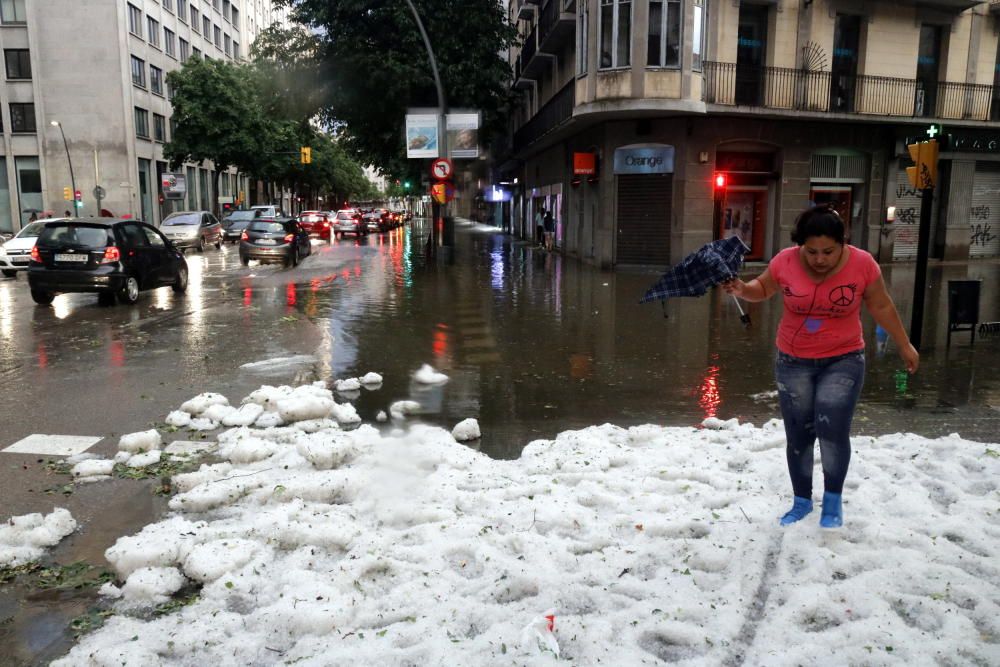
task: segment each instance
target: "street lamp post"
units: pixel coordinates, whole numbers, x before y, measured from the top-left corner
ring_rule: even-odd
[[[73,167],[67,140],[62,126],[59,120],[54,120],[49,123],[51,125],[59,128],[63,141],[69,168],[71,180],[71,185],[73,197],[73,210],[74,214],[78,214],[77,208],[75,178]]]

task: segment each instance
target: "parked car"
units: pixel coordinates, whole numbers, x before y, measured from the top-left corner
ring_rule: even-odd
[[[66,292],[96,292],[100,302],[109,305],[114,303],[116,296],[121,303],[134,304],[142,291],[170,285],[175,292],[184,292],[188,284],[188,268],[182,252],[160,232],[150,225],[133,219],[89,218],[85,219],[65,219],[46,223],[32,249],[28,272],[28,280],[32,299],[39,304],[50,304],[56,294]]]
[[[303,211],[298,218],[299,225],[311,236],[324,240],[331,241],[332,236],[331,231],[331,224],[326,213],[319,211]]]
[[[63,218],[52,218],[35,221],[22,228],[15,236],[0,245],[0,270],[3,276],[10,278],[16,277],[18,271],[27,271],[29,263],[31,251],[46,222],[61,220]]]
[[[250,222],[242,235],[239,250],[240,261],[245,266],[253,259],[265,263],[282,263],[287,267],[297,265],[300,259],[311,254],[311,245],[309,236],[295,220],[286,218],[281,219],[260,217]]]
[[[166,237],[179,249],[195,248],[202,253],[207,245],[212,244],[218,249],[222,247],[223,239],[223,232],[221,224],[210,212],[204,211],[171,212],[162,222],[160,228]]]
[[[258,216],[258,212],[251,210],[233,211],[221,221],[224,241],[228,243],[235,243],[239,242],[242,233],[250,222]]]
[[[342,209],[337,212],[333,224],[334,232],[339,235],[348,234],[352,234],[356,236],[360,236],[368,232],[363,223],[361,213],[355,209]]]

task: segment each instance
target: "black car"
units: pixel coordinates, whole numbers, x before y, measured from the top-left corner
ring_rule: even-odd
[[[188,268],[182,252],[153,227],[136,219],[88,218],[47,222],[32,251],[28,271],[28,281],[33,300],[39,304],[50,304],[57,293],[72,292],[97,292],[101,303],[111,305],[116,297],[123,303],[134,304],[138,299],[140,291],[170,286],[177,292],[185,292],[188,282]]]
[[[234,211],[227,216],[222,221],[223,233],[225,241],[234,243],[239,242],[242,234],[250,222],[259,216],[259,211],[247,210],[245,211]]]
[[[239,250],[240,261],[245,266],[253,259],[265,263],[282,263],[287,267],[297,265],[300,259],[311,254],[311,245],[309,235],[294,219],[263,218],[252,220],[242,234]]]

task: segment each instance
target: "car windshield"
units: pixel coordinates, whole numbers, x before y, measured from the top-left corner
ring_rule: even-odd
[[[257,217],[259,212],[257,211],[236,211],[227,216],[227,220],[235,222],[236,221],[250,221]]]
[[[198,225],[201,223],[202,215],[201,213],[182,213],[169,216],[163,221],[162,226],[181,226]]]
[[[22,229],[16,236],[16,238],[36,238],[40,235],[44,228],[45,223],[37,222],[30,224]]]
[[[337,218],[341,220],[348,220],[353,218],[353,215],[349,213],[345,212],[340,212],[337,214]]]
[[[253,221],[248,227],[248,231],[262,232],[267,233],[284,233],[285,229],[283,223],[264,221]]]
[[[38,244],[49,246],[57,246],[64,245],[97,248],[105,247],[107,243],[108,232],[106,227],[89,226],[70,224],[59,224],[45,227],[39,237]]]

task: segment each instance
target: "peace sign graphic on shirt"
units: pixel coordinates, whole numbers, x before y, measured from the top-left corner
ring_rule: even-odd
[[[844,307],[851,305],[855,301],[856,288],[856,284],[845,284],[834,287],[829,294],[829,299],[832,304],[837,306]]]

